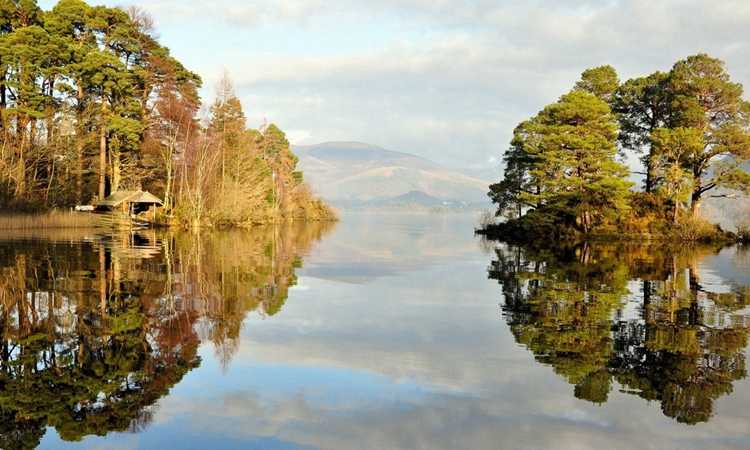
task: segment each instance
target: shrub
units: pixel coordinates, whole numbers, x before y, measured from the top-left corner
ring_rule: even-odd
[[[712,241],[722,238],[723,233],[719,227],[699,217],[696,217],[686,211],[678,215],[677,220],[667,229],[666,234],[668,238],[680,241]]]
[[[496,224],[496,218],[493,210],[488,208],[481,212],[478,219],[480,229],[485,230],[490,226]]]
[[[744,242],[750,242],[750,207],[744,207],[744,208],[736,210],[732,216],[734,224],[737,230],[737,235],[739,239]]]

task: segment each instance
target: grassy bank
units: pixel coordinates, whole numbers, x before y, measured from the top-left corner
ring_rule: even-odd
[[[683,217],[674,222],[653,222],[640,228],[605,226],[595,228],[590,233],[584,233],[572,227],[553,223],[547,223],[532,213],[519,219],[500,223],[488,224],[481,228],[474,230],[476,234],[485,236],[489,239],[513,242],[531,242],[552,241],[567,242],[596,240],[619,241],[654,241],[677,242],[699,242],[703,243],[720,242],[748,242],[747,233],[735,233],[723,230],[717,225],[699,218]]]
[[[86,229],[94,227],[94,215],[86,213],[70,212],[54,212],[35,214],[16,214],[0,215],[0,230],[28,230],[51,229]]]

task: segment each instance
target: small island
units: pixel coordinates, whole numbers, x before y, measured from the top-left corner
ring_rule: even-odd
[[[750,159],[750,104],[742,98],[742,84],[731,82],[721,60],[698,54],[677,62],[668,73],[657,72],[621,83],[614,68],[608,65],[586,70],[571,91],[530,119],[519,124],[504,159],[504,175],[502,180],[490,186],[489,196],[497,206],[496,216],[506,219],[498,224],[492,216],[481,219],[479,233],[495,239],[541,239],[596,238],[659,239],[690,241],[747,239],[750,229],[743,220],[735,220],[737,234],[728,232],[700,217],[703,199],[736,197],[750,193],[750,174],[745,170]],[[634,190],[628,161],[639,161],[642,166],[643,190]]]
[[[33,2],[0,2],[0,212],[4,215],[68,211],[81,204],[91,206],[119,192],[149,192],[162,204],[151,218],[162,224],[191,227],[212,226],[241,226],[293,220],[335,220],[335,213],[304,181],[284,132],[273,124],[261,124],[258,129],[247,129],[243,108],[227,73],[217,87],[215,101],[205,109],[197,92],[203,83],[200,76],[184,67],[158,40],[152,17],[137,6],[119,7],[91,6],[81,0],[61,0],[49,11],[43,11]],[[33,226],[78,225],[87,221],[72,220],[59,214],[51,219],[31,220]],[[20,222],[10,217],[0,228]]]

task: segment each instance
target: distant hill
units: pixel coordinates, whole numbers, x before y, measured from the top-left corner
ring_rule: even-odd
[[[445,202],[438,198],[425,193],[421,191],[411,191],[405,194],[388,199],[382,200],[378,204],[383,205],[398,203],[412,204],[425,207],[442,206]]]
[[[468,176],[474,178],[488,182],[489,184],[496,183],[503,179],[503,169],[502,165],[499,165],[490,169],[459,169],[458,171],[463,174]]]
[[[487,182],[449,169],[418,156],[384,149],[376,146],[357,142],[329,142],[310,146],[292,146],[293,153],[299,157],[298,169],[304,171],[304,176],[327,201],[337,206],[370,205],[377,206],[411,193],[415,196],[422,193],[440,202],[478,202],[483,205],[489,205]]]

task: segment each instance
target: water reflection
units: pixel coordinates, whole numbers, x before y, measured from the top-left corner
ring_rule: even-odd
[[[301,258],[332,224],[288,225],[282,227],[220,233],[182,234],[144,234],[66,239],[0,241],[0,448],[36,448],[49,426],[65,441],[79,441],[89,434],[102,436],[112,431],[141,431],[151,423],[156,402],[201,362],[197,350],[200,342],[213,342],[216,355],[226,368],[235,352],[243,320],[250,311],[270,317],[283,307],[289,287],[296,283],[294,269],[301,266]]]
[[[713,415],[715,399],[732,391],[733,382],[747,377],[745,350],[748,344],[750,287],[729,282],[701,285],[701,260],[720,251],[718,247],[684,247],[595,243],[559,248],[503,246],[496,249],[496,257],[489,269],[489,277],[502,283],[504,298],[502,310],[516,341],[533,352],[537,361],[549,365],[574,386],[575,397],[594,403],[606,403],[617,381],[622,392],[660,403],[663,414],[682,423],[692,424],[709,421]]]

